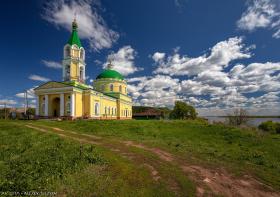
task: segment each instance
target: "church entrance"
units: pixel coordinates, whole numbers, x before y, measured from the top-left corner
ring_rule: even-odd
[[[58,98],[54,98],[52,104],[52,113],[54,114],[51,114],[55,117],[59,117],[60,115],[60,98],[56,97]]]

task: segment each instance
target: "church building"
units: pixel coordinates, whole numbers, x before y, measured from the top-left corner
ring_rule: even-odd
[[[70,39],[64,47],[64,51],[62,65],[62,82],[50,81],[35,88],[35,94],[37,97],[36,115],[40,118],[51,118],[58,117],[70,119],[82,118],[101,119],[132,119],[132,99],[128,96],[127,87],[127,82],[121,74],[113,69],[111,62],[108,66],[102,73],[98,75],[91,86],[86,84],[85,74],[86,70],[85,55],[85,50],[82,46],[78,34],[78,26],[75,19],[72,24],[72,33]]]

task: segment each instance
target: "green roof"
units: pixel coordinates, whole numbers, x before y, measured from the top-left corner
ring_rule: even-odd
[[[79,38],[77,28],[78,30],[78,26],[75,20],[74,20],[72,24],[72,33],[70,39],[68,40],[68,44],[72,45],[71,46],[75,44],[79,47],[82,47],[81,43]]]
[[[115,79],[124,80],[124,77],[118,72],[114,70],[111,69],[107,69],[105,70],[100,74],[98,75],[96,79],[102,79],[106,78],[110,79],[108,78]]]
[[[60,82],[63,84],[72,86],[80,89],[87,90],[87,89],[91,89],[91,87],[85,84],[79,82],[73,81],[67,81],[63,82]]]

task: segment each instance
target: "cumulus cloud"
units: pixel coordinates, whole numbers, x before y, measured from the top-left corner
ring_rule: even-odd
[[[215,45],[210,51],[209,55],[206,54],[195,58],[191,58],[186,55],[181,56],[178,52],[172,55],[167,56],[165,59],[162,54],[162,58],[158,58],[160,53],[158,51],[153,55],[155,63],[157,65],[157,69],[153,72],[157,74],[160,73],[174,75],[184,75],[193,76],[207,70],[216,71],[222,71],[225,67],[229,66],[229,63],[233,61],[251,57],[249,51],[252,46],[246,48],[243,43],[243,39],[240,37],[234,37],[224,41],[220,42]]]
[[[6,104],[6,107],[10,107],[12,105],[16,105],[17,103],[15,100],[11,99],[0,99],[0,104],[1,106],[5,106]]]
[[[26,92],[21,92],[16,94],[15,96],[18,98],[25,98],[27,92],[27,97],[27,98],[32,99],[36,98],[34,91],[34,88],[39,87],[37,86],[34,87],[27,90],[26,91]]]
[[[30,81],[31,80],[45,82],[50,81],[50,79],[45,77],[33,74],[29,76]]]
[[[71,31],[71,24],[73,20],[75,14],[77,14],[77,20],[79,28],[79,34],[81,38],[88,40],[91,48],[97,51],[106,48],[110,48],[116,42],[120,35],[115,31],[111,30],[98,12],[97,7],[95,1],[89,0],[82,0],[78,1],[72,0],[68,1],[64,0],[58,0],[56,1],[52,1],[47,4],[43,14],[43,18],[49,22],[57,26]]]
[[[61,69],[62,68],[62,64],[59,62],[52,61],[42,60],[42,63],[47,67],[57,69]]]
[[[103,64],[103,68],[106,68],[110,62],[113,66],[113,68],[125,76],[135,73],[137,71],[142,70],[142,68],[137,67],[135,64],[134,60],[137,54],[137,52],[130,46],[125,46],[121,48],[116,52],[109,55],[108,55],[106,63]]]
[[[242,30],[253,31],[259,28],[267,28],[272,29],[276,32],[273,35],[273,37],[278,38],[280,38],[280,4],[278,0],[250,0],[252,1],[247,1],[247,6],[248,4],[247,10],[243,13],[241,17],[238,21],[237,24],[238,28]]]
[[[201,115],[225,115],[232,111],[228,110],[241,107],[246,109],[251,113],[261,113],[265,115],[265,109],[269,109],[271,113],[268,115],[277,115],[280,110],[272,109],[280,105],[280,82],[280,62],[251,63],[247,64],[236,63],[244,59],[250,59],[255,46],[246,46],[242,38],[235,37],[218,43],[210,49],[210,52],[198,57],[191,58],[180,54],[178,50],[172,51],[171,55],[164,53],[157,52],[151,57],[156,65],[155,71],[155,75],[149,76],[141,76],[127,79],[129,84],[128,89],[131,93],[135,105],[172,106],[175,100],[181,100],[191,104],[197,108]]]

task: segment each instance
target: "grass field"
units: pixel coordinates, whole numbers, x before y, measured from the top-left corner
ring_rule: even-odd
[[[1,147],[0,158],[0,185],[0,191],[53,191],[71,196],[89,196],[93,194],[97,196],[183,196],[187,194],[193,196],[202,193],[213,193],[217,195],[223,192],[223,188],[219,188],[215,185],[208,184],[204,177],[200,180],[199,176],[192,174],[191,170],[181,172],[193,165],[192,169],[199,169],[200,176],[210,176],[212,171],[220,175],[221,179],[225,169],[231,179],[247,176],[251,177],[271,187],[277,194],[280,189],[280,135],[272,134],[264,134],[257,131],[232,128],[221,125],[210,125],[204,122],[198,121],[142,121],[138,120],[124,121],[45,121],[0,121],[0,142]],[[256,187],[261,190],[268,190],[262,188]]]

